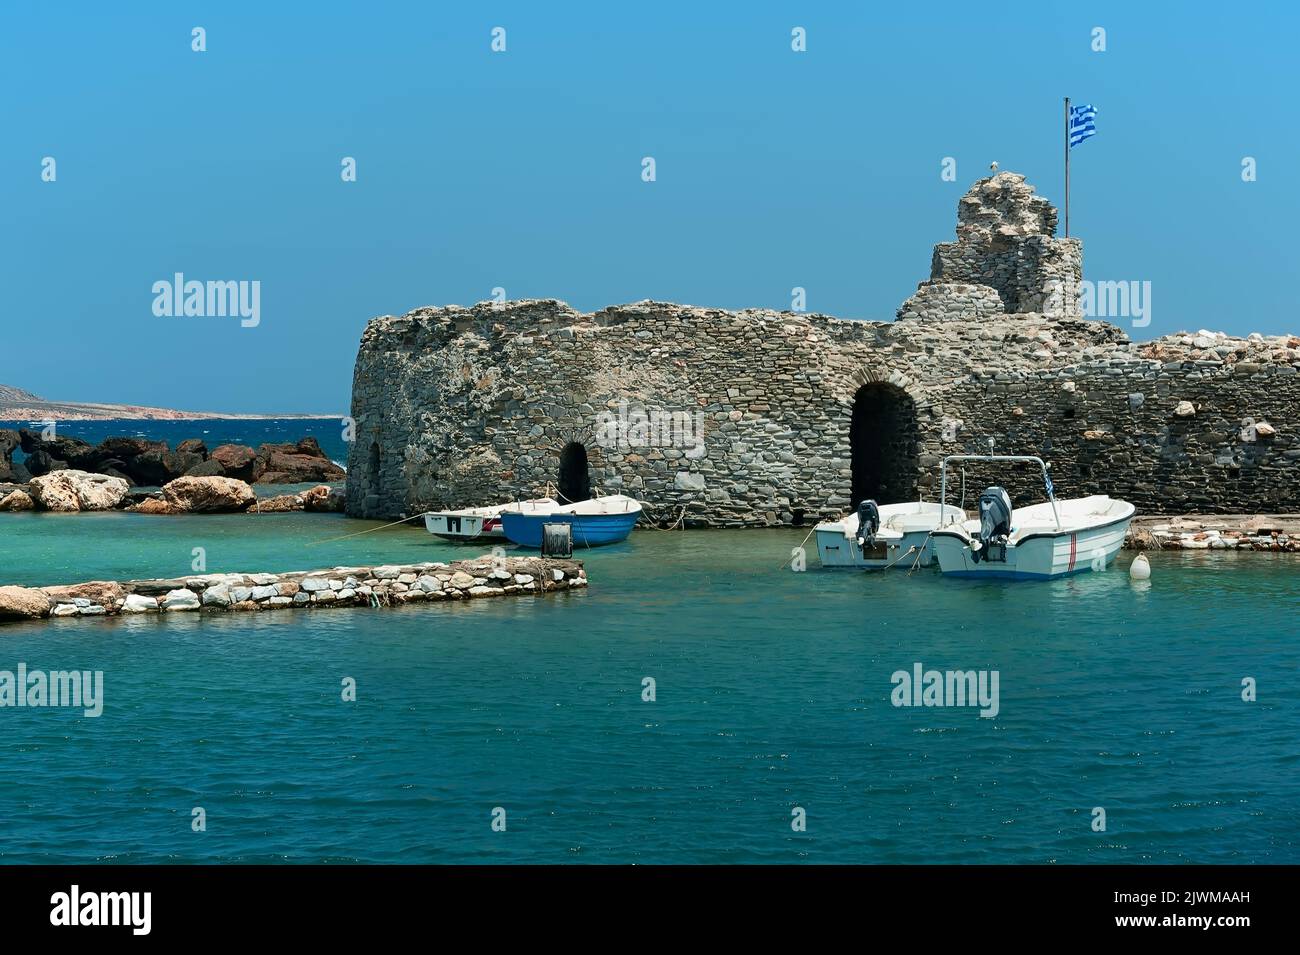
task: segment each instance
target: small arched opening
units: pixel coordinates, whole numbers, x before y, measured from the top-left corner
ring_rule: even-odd
[[[591,498],[590,479],[590,470],[587,451],[582,443],[574,441],[565,445],[560,456],[558,483],[558,493],[562,503],[574,503],[587,500]]]
[[[902,389],[883,383],[868,383],[857,390],[853,405],[850,433],[851,459],[851,506],[856,508],[862,500],[870,498],[881,504],[899,503],[914,500],[917,493],[918,462],[916,409],[913,399]]]
[[[379,485],[381,469],[381,450],[378,441],[373,441],[369,449],[366,477],[368,489],[372,493],[376,493]]]

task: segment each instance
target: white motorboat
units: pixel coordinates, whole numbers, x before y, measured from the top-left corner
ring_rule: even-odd
[[[1077,573],[1103,570],[1117,557],[1136,509],[1131,503],[1104,495],[1056,500],[1046,464],[1037,456],[951,455],[944,459],[941,483],[941,503],[946,495],[946,469],[950,462],[1000,462],[1037,464],[1042,471],[1047,497],[1045,502],[1014,509],[1004,488],[991,486],[980,497],[978,518],[943,525],[934,531],[930,543],[942,575],[1015,579],[1051,579]]]
[[[508,510],[526,513],[549,513],[561,505],[551,497],[498,505],[437,512],[428,512],[423,515],[427,532],[445,539],[455,541],[468,541],[486,539],[504,539],[505,535],[500,518],[501,513]]]
[[[968,517],[959,507],[920,501],[879,506],[869,500],[861,503],[858,510],[835,521],[819,523],[815,528],[819,559],[824,567],[867,569],[882,569],[894,566],[908,568],[931,565],[934,556],[929,544],[930,534],[943,523],[962,522]]]

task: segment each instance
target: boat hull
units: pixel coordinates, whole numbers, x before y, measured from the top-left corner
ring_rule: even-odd
[[[931,543],[942,574],[953,577],[1028,580],[1046,580],[1082,573],[1103,570],[1111,564],[1122,547],[1133,514],[1128,514],[1105,524],[1080,530],[1034,534],[1006,547],[1006,560],[973,560],[968,537],[955,529],[935,532]]]
[[[897,567],[907,569],[929,566],[933,563],[933,552],[929,545],[931,532],[945,519],[952,521],[963,520],[967,517],[959,508],[919,501],[884,505],[879,508],[880,525],[873,542],[864,548],[857,540],[858,516],[853,512],[837,520],[820,523],[815,528],[819,560],[824,568],[875,570]]]
[[[921,531],[886,537],[878,533],[875,546],[862,549],[855,538],[847,537],[840,531],[818,530],[816,536],[819,559],[823,567],[850,569],[885,569],[891,566],[930,566],[933,562],[933,554],[929,546],[929,531]]]
[[[510,512],[502,513],[501,520],[504,534],[513,544],[530,548],[540,548],[542,543],[542,529],[544,524],[566,523],[572,525],[572,539],[574,548],[608,545],[626,540],[640,516],[640,509],[631,513],[593,514],[560,513],[545,515],[532,515]]]
[[[505,539],[499,515],[488,516],[447,513],[430,513],[425,515],[425,524],[427,532],[446,540],[460,542],[487,539]]]

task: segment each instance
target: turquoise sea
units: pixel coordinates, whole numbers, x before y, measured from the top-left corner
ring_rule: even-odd
[[[586,592],[393,609],[53,621],[0,627],[0,669],[103,670],[103,716],[58,709],[0,709],[0,862],[319,862],[1294,863],[1300,861],[1299,557],[1208,553],[1154,555],[1149,584],[1131,584],[1123,568],[1049,583],[952,582],[929,573],[868,575],[817,570],[795,574],[784,563],[807,531],[639,531],[625,544],[590,552]],[[0,583],[38,584],[189,573],[193,547],[205,547],[209,571],[305,569],[339,564],[447,559],[471,554],[408,525],[323,544],[324,539],[380,526],[335,515],[281,514],[174,518],[115,514],[0,514]],[[999,671],[999,714],[986,720],[973,708],[893,707],[891,675],[920,661],[925,668]],[[1241,700],[1244,677],[1257,680],[1258,701]],[[206,810],[207,831],[191,831],[192,808]],[[791,831],[793,808],[806,810],[807,832]],[[357,680],[357,702],[340,699],[345,677]],[[1093,807],[1106,809],[1106,832],[1092,831]],[[494,808],[506,810],[506,832],[491,829]],[[655,679],[656,700],[642,701],[643,678]]]

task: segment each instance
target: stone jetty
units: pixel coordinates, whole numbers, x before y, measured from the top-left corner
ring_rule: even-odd
[[[82,617],[187,612],[225,613],[229,612],[347,607],[386,607],[407,604],[519,595],[534,595],[585,587],[588,581],[582,562],[571,560],[483,556],[469,560],[398,565],[360,566],[280,573],[216,574],[119,582],[103,581],[35,588],[12,586],[0,587],[0,622],[59,617]]]

